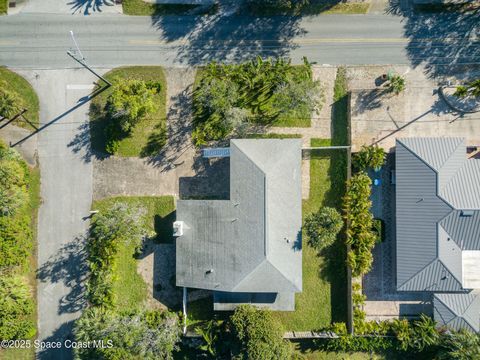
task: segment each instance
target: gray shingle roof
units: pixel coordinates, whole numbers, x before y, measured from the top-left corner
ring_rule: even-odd
[[[396,187],[397,257],[397,289],[403,291],[462,291],[462,261],[461,250],[480,249],[480,197],[479,192],[480,160],[467,160],[464,140],[460,138],[411,138],[396,140]],[[463,209],[476,209],[473,216],[467,217],[461,215]]]
[[[230,141],[230,200],[178,200],[177,205],[177,220],[184,222],[184,235],[176,239],[176,281],[178,286],[233,292],[299,292],[302,288],[301,219],[301,141],[297,139],[274,140],[243,139]]]
[[[473,292],[468,294],[459,293],[455,294],[441,293],[443,294],[434,294],[433,302],[434,308],[434,318],[437,323],[442,326],[445,325],[452,329],[457,330],[464,329],[477,332],[480,331],[480,294]]]

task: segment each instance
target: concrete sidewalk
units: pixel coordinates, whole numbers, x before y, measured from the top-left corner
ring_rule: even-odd
[[[37,291],[38,303],[38,339],[44,341],[62,341],[71,336],[71,327],[74,320],[79,317],[85,305],[85,291],[84,282],[87,272],[85,257],[84,238],[89,222],[85,220],[91,207],[92,195],[92,166],[88,159],[88,149],[80,147],[72,148],[70,144],[81,136],[87,144],[89,135],[84,126],[88,121],[88,102],[78,101],[90,93],[95,78],[84,68],[71,70],[52,70],[18,71],[32,84],[40,98],[40,125],[52,123],[38,133],[38,151],[41,174],[41,197],[43,201],[39,209],[38,228],[38,287]],[[71,359],[70,350],[63,348],[59,350],[39,352],[38,359]]]
[[[37,13],[54,14],[90,15],[95,14],[122,14],[123,12],[121,4],[116,4],[112,1],[106,0],[28,0],[24,3],[22,3],[20,8],[14,12],[18,13],[33,14]]]

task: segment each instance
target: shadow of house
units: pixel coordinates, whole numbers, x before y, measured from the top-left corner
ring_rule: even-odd
[[[180,199],[215,199],[219,200],[224,199],[229,199],[230,191],[230,162],[229,158],[211,159],[207,159],[199,156],[195,159],[194,166],[196,174],[194,177],[179,177],[179,195]]]

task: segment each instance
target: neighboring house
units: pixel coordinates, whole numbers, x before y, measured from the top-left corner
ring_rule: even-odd
[[[302,291],[301,210],[301,143],[299,139],[245,139],[230,141],[230,200],[178,200],[176,213],[178,236],[176,240],[176,286],[213,290],[214,294],[214,310],[232,310],[240,304],[249,303],[277,310],[294,310],[296,293]]]
[[[396,285],[398,291],[423,291],[433,293],[434,318],[441,325],[447,325],[454,329],[464,328],[476,331],[480,329],[480,160],[468,159],[464,138],[410,138],[396,140]]]

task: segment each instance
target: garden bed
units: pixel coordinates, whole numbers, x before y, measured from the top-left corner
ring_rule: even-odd
[[[324,103],[324,92],[320,82],[312,80],[312,67],[307,61],[302,65],[293,65],[281,59],[271,59],[263,60],[257,57],[257,60],[236,65],[212,64],[198,70],[194,84],[193,104],[194,112],[194,121],[193,140],[198,145],[203,145],[211,141],[218,141],[225,140],[232,136],[242,137],[258,128],[264,129],[270,126],[281,127],[310,127],[312,112],[319,111]]]
[[[4,80],[8,85],[7,90],[14,92],[19,96],[21,103],[21,107],[26,108],[28,111],[23,116],[27,121],[20,119],[14,121],[13,124],[32,131],[34,130],[34,126],[38,128],[39,122],[39,101],[37,95],[29,82],[19,75],[5,68],[0,66],[0,85]],[[0,15],[1,13],[1,5],[0,7]]]
[[[154,96],[153,100],[157,107],[155,112],[146,115],[135,125],[130,133],[119,141],[118,148],[113,155],[128,157],[147,156],[159,151],[166,142],[166,81],[164,72],[162,67],[158,66],[139,66],[137,67],[123,67],[112,70],[104,76],[111,81],[116,78],[140,80],[147,82],[156,82],[160,84],[160,91]],[[90,126],[92,148],[97,151],[104,153],[106,152],[106,145],[108,140],[105,135],[105,129],[108,123],[105,108],[108,96],[112,93],[112,89],[110,88],[98,95],[93,99],[90,107],[90,112],[91,128]]]
[[[130,206],[137,206],[145,209],[146,213],[143,217],[145,229],[156,242],[170,242],[172,239],[172,229],[174,214],[174,199],[170,196],[163,196],[161,197],[114,197],[101,200],[95,201],[92,208],[96,210],[103,211],[107,209],[116,202],[124,203]],[[147,299],[147,285],[141,275],[137,270],[138,260],[134,257],[135,249],[132,244],[129,245],[122,243],[117,254],[117,265],[115,273],[116,280],[113,285],[115,296],[117,300],[116,307],[121,310],[138,308],[143,305]]]
[[[37,281],[36,275],[37,265],[37,229],[38,209],[40,205],[40,173],[38,168],[29,169],[30,171],[28,182],[29,203],[21,211],[17,216],[19,217],[26,216],[30,219],[30,223],[29,223],[32,234],[32,249],[29,256],[27,265],[18,270],[17,274],[27,279],[29,285],[32,290],[32,296],[34,305],[32,313],[26,318],[34,324],[38,323],[37,322],[36,289]],[[0,350],[0,358],[6,360],[29,359],[35,359],[35,350],[33,347],[29,349],[12,348]],[[29,340],[34,340],[35,337]]]

